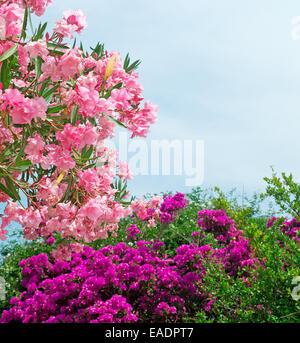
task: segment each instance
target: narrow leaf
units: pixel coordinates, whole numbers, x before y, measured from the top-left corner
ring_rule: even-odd
[[[18,45],[19,44],[15,44],[15,45],[6,51],[0,58],[0,62],[2,62],[10,57],[17,51]]]
[[[118,125],[124,128],[127,128],[125,124],[124,124],[120,121],[116,119],[111,116],[106,114],[106,116],[109,120]]]

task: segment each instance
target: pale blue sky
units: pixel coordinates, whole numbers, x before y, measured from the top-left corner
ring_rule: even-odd
[[[281,1],[267,0],[132,0],[86,1],[72,0],[53,0],[53,5],[47,9],[44,19],[52,23],[61,16],[64,10],[81,8],[87,15],[88,27],[78,38],[83,41],[85,47],[93,46],[98,41],[103,42],[108,50],[119,52],[124,57],[128,51],[133,59],[142,59],[142,64],[139,69],[140,79],[144,87],[145,98],[159,105],[158,122],[152,128],[148,139],[199,139],[205,141],[205,168],[204,187],[217,185],[225,189],[238,188],[250,192],[264,190],[263,176],[270,175],[270,164],[278,171],[292,172],[299,181],[300,172],[299,144],[300,112],[300,41],[293,40],[291,36],[292,27],[291,19],[300,14],[300,3],[296,0]],[[136,194],[169,190],[190,191],[184,184],[184,177],[152,176],[138,176],[130,184],[130,189]]]

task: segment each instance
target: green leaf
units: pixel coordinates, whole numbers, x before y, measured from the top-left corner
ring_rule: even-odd
[[[75,38],[73,43],[72,48],[73,50],[76,46],[76,38]]]
[[[73,147],[72,149],[73,153],[79,157],[81,156],[79,152],[77,152]]]
[[[26,170],[32,165],[30,160],[22,160],[24,161],[20,161],[16,163],[12,169],[15,170],[20,171],[24,171]]]
[[[123,83],[121,82],[119,82],[119,83],[111,87],[103,97],[106,99],[108,99],[111,95],[112,90],[115,89],[120,89],[122,87]]]
[[[48,42],[48,48],[55,48],[66,49],[66,50],[70,48],[66,45],[60,44],[59,44]]]
[[[96,167],[96,163],[91,163],[93,164],[90,164],[84,167],[83,170],[86,170],[91,168],[95,168]]]
[[[108,119],[114,123],[124,128],[127,128],[125,124],[124,124],[120,121],[116,119],[109,115],[105,114]]]
[[[9,177],[4,177],[7,188],[11,193],[12,194],[12,198],[15,200],[21,200],[15,185],[11,180]]]
[[[38,55],[36,59],[35,57],[35,66],[36,78],[38,81],[41,75],[41,66],[43,61],[41,57],[39,56]]]
[[[26,39],[26,31],[28,19],[28,6],[25,6],[25,10],[23,24],[21,38]]]
[[[138,67],[141,63],[141,61],[139,60],[137,60],[130,65],[130,58],[128,52],[127,54],[124,61],[123,65],[123,69],[127,72],[126,73],[132,72],[130,71],[137,69]]]
[[[91,56],[95,58],[95,54],[97,54],[97,58],[98,60],[102,58],[105,55],[104,50],[104,44],[101,44],[98,42],[95,48],[91,48],[92,50]]]
[[[6,51],[0,58],[0,62],[2,62],[10,57],[17,51],[18,45],[19,44],[15,44],[15,45]]]
[[[96,163],[96,167],[100,167],[106,165],[108,165],[109,162],[107,161],[103,162],[98,162]]]
[[[46,101],[47,102],[49,103],[51,101],[53,94],[60,86],[60,84],[58,84],[56,85],[50,89],[48,89],[45,93],[44,91],[44,95],[43,93],[42,96]]]
[[[65,108],[66,108],[66,105],[55,105],[57,106],[53,106],[48,108],[46,113],[49,114],[54,113],[58,113]]]
[[[14,199],[14,193],[13,193],[0,182],[0,189],[6,194],[13,199]]]
[[[0,77],[3,87],[3,89],[7,89],[9,87],[11,79],[11,75],[8,63],[8,60],[4,60],[1,67],[1,73]]]
[[[92,144],[88,150],[87,149],[87,145],[85,145],[82,150],[81,153],[81,160],[85,160],[83,161],[89,160],[93,152],[94,147],[93,146]]]
[[[49,48],[49,52],[52,53],[57,54],[55,55],[63,56],[65,53],[59,50],[50,50]]]
[[[50,77],[49,77],[43,81],[42,84],[42,85],[39,92],[39,96],[42,96],[43,92],[44,94],[45,89],[50,81]]]
[[[70,121],[72,125],[75,125],[76,121],[77,123],[78,117],[78,105],[74,105],[72,109]]]
[[[19,148],[21,143],[19,142],[21,141],[15,141],[14,143],[10,144],[6,147],[4,151],[2,151],[1,156],[9,156]]]
[[[45,30],[46,30],[47,24],[48,23],[44,23],[43,25],[40,23],[36,32],[33,36],[32,39],[34,41],[38,41],[38,40],[43,38]]]

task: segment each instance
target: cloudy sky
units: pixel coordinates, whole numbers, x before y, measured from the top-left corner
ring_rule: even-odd
[[[299,180],[300,170],[299,148],[300,108],[300,40],[293,39],[292,32],[297,30],[297,26],[292,24],[292,18],[300,14],[300,3],[296,0],[281,1],[265,0],[162,0],[84,0],[53,0],[53,5],[48,8],[43,19],[49,21],[49,28],[61,15],[64,10],[81,8],[87,15],[88,27],[77,39],[82,40],[86,48],[93,46],[100,40],[109,51],[117,51],[123,58],[128,51],[133,59],[141,59],[142,63],[139,69],[140,79],[144,87],[144,97],[159,106],[158,122],[152,127],[147,143],[152,139],[204,140],[205,149],[203,187],[218,185],[226,190],[236,187],[250,193],[264,189],[263,176],[271,176],[270,165],[274,166],[276,170],[290,172]],[[189,191],[184,176],[136,176],[129,186],[134,194],[141,195],[147,192],[157,192],[165,190]]]

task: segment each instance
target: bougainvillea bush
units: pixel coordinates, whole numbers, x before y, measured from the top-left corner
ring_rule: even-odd
[[[265,228],[261,230],[253,223],[244,230],[237,228],[235,221],[227,216],[224,210],[205,209],[195,213],[195,225],[187,230],[181,230],[187,242],[178,246],[173,256],[167,253],[168,231],[175,228],[165,227],[158,216],[155,228],[146,224],[150,231],[145,233],[136,226],[142,222],[139,218],[134,218],[135,223],[123,228],[127,236],[123,241],[113,245],[107,244],[97,249],[87,246],[80,252],[73,252],[70,261],[60,261],[52,257],[47,251],[24,259],[19,264],[21,273],[17,287],[19,290],[2,311],[1,322],[38,322],[42,323],[81,322],[99,323],[150,322],[261,322],[299,322],[299,303],[291,297],[292,287],[291,281],[299,271],[300,252],[297,245],[300,227],[294,226],[297,221],[285,221],[279,218],[272,218],[265,222]],[[155,231],[157,236],[162,227],[166,228],[160,240],[156,239],[146,241],[139,238],[149,236]],[[175,225],[188,214],[190,204],[185,206],[171,225]],[[296,235],[292,237],[286,229],[287,223],[295,229]],[[174,194],[175,199],[183,196]]]
[[[209,202],[197,200],[197,191],[187,197],[182,193],[156,195],[139,199],[129,198],[127,180],[133,178],[126,162],[118,160],[118,152],[109,147],[107,140],[113,137],[116,125],[129,130],[132,137],[146,137],[151,125],[156,121],[158,107],[143,98],[143,89],[136,71],[140,61],[131,62],[128,55],[122,60],[118,53],[106,51],[100,42],[88,52],[73,39],[88,25],[83,10],[67,10],[54,24],[54,28],[50,33],[44,23],[36,28],[32,26],[31,14],[41,16],[53,0],[0,0],[0,200],[6,206],[1,220],[0,239],[7,239],[7,227],[12,221],[21,224],[23,237],[29,242],[10,246],[0,267],[0,276],[5,277],[5,300],[1,300],[1,323],[15,322],[60,323],[106,323],[167,322],[298,321],[300,311],[299,302],[291,296],[292,279],[299,275],[299,212],[293,211],[295,218],[254,218],[255,210],[251,207],[241,209],[228,201],[221,192]],[[271,187],[268,195],[275,194],[277,202],[287,198]],[[293,208],[298,206],[298,192],[292,202]]]

